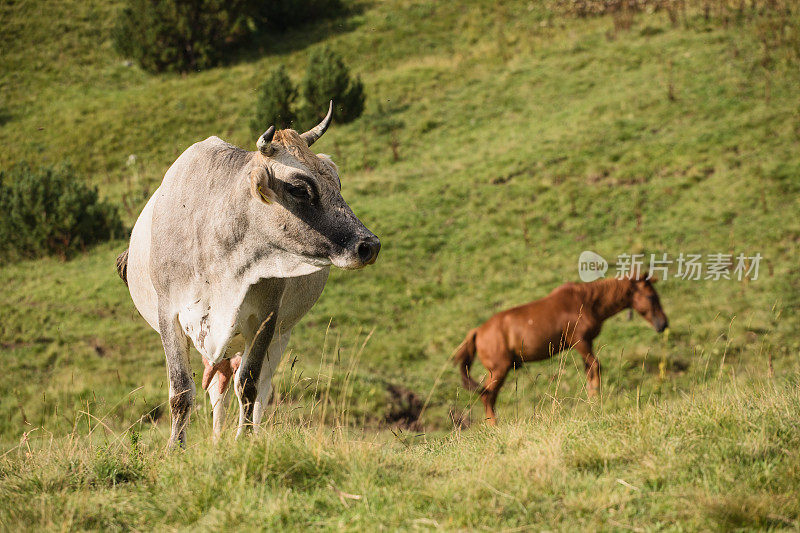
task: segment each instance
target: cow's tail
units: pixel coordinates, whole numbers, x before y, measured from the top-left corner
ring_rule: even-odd
[[[128,286],[127,276],[128,254],[128,249],[127,249],[119,255],[116,260],[116,267],[118,274],[124,283]]]
[[[475,340],[477,333],[477,328],[470,331],[462,343],[456,350],[452,357],[454,364],[458,367],[461,374],[462,382],[463,386],[468,390],[473,391],[477,391],[482,390],[481,385],[471,378],[469,371],[474,360],[476,352],[475,344]]]

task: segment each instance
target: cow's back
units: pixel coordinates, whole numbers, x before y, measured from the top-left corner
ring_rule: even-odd
[[[194,144],[185,150],[167,171],[161,184],[148,201],[137,220],[132,231],[128,255],[126,276],[130,292],[136,308],[152,328],[159,332],[158,315],[158,295],[151,272],[152,264],[162,264],[176,258],[186,259],[185,249],[179,249],[193,241],[193,225],[190,221],[200,211],[208,211],[208,206],[214,204],[214,195],[211,191],[215,187],[222,193],[223,184],[218,179],[228,179],[248,161],[248,153],[227,143],[216,137],[211,137]],[[186,272],[172,274],[178,277],[188,277]],[[154,247],[154,236],[161,245]],[[179,266],[181,261],[174,261],[172,265]]]
[[[128,254],[126,274],[128,287],[133,301],[138,311],[153,329],[159,332],[158,323],[158,298],[149,273],[152,217],[154,200],[159,191],[157,190],[147,203],[137,220],[132,231]]]

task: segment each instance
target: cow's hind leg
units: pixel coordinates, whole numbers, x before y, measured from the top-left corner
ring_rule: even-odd
[[[230,385],[233,378],[241,363],[241,352],[238,352],[234,357],[224,360],[216,366],[216,370],[204,359],[204,364],[206,368],[203,379],[203,385],[206,389],[208,393],[212,408],[212,420],[213,436],[215,440],[218,440],[224,427],[231,396],[230,390],[233,388]],[[207,383],[207,373],[213,373],[211,381]]]
[[[169,399],[171,414],[171,435],[169,441],[169,448],[185,444],[186,428],[188,424],[195,394],[195,386],[192,378],[189,360],[189,341],[180,328],[177,317],[160,314],[159,319],[159,328],[166,358],[169,386]]]
[[[217,373],[212,380],[208,388],[209,399],[212,407],[212,421],[213,435],[214,439],[218,439],[221,435],[222,429],[225,423],[228,405],[230,396],[229,391],[231,387],[227,386],[225,390],[220,391],[220,377]]]

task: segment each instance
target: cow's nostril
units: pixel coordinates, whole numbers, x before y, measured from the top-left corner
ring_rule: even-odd
[[[360,260],[365,263],[369,261],[372,258],[373,250],[369,243],[363,242],[358,245],[357,252]]]
[[[356,251],[360,261],[363,263],[370,263],[374,261],[380,249],[380,242],[376,239],[368,239],[358,244]]]

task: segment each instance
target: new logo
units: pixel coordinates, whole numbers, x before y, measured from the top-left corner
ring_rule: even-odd
[[[608,270],[608,263],[603,257],[596,253],[587,250],[582,252],[579,257],[578,273],[582,282],[590,282],[602,278]]]

